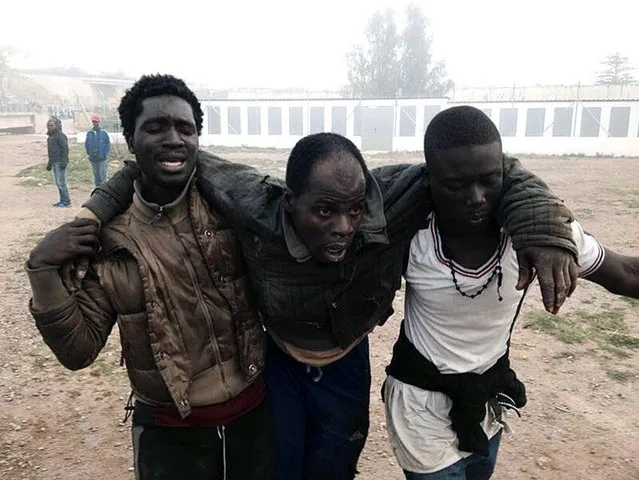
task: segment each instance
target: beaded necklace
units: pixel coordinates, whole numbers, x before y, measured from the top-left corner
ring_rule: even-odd
[[[445,247],[445,253],[448,258],[448,264],[451,274],[453,282],[458,293],[467,298],[473,299],[482,294],[488,287],[495,277],[497,277],[497,293],[499,302],[504,301],[500,291],[502,285],[503,277],[501,262],[501,252],[503,244],[504,236],[501,234],[497,250],[498,259],[497,264],[487,281],[481,286],[479,290],[472,294],[464,292],[459,285],[456,275],[452,256],[449,251]]]

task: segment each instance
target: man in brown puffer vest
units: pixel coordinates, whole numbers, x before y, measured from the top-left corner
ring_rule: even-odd
[[[143,173],[136,185],[133,205],[98,231],[97,223],[81,218],[53,230],[31,253],[26,267],[34,294],[29,308],[45,341],[63,365],[72,370],[89,367],[104,346],[114,324],[118,324],[123,353],[135,400],[133,430],[136,479],[270,479],[271,470],[271,421],[266,407],[262,372],[264,364],[265,335],[253,299],[236,235],[227,220],[203,201],[195,187],[196,157],[203,116],[199,101],[181,80],[167,75],[143,76],[123,97],[119,109],[124,136]],[[77,291],[70,292],[63,282],[59,267],[79,255],[94,253],[99,240],[101,249]]]

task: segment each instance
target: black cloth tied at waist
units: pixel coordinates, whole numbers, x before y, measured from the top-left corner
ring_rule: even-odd
[[[440,373],[435,365],[421,354],[405,335],[404,324],[402,321],[399,337],[393,348],[392,362],[386,368],[386,373],[403,382],[425,390],[442,392],[451,398],[452,404],[450,415],[453,429],[457,434],[460,450],[485,456],[489,456],[489,441],[481,425],[486,413],[486,403],[500,393],[511,397],[518,409],[526,404],[525,387],[510,367],[508,351],[488,370],[482,374],[473,373],[447,374]]]

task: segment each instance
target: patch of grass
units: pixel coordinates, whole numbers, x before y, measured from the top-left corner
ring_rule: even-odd
[[[581,343],[587,339],[587,335],[578,326],[572,325],[570,321],[565,317],[550,314],[542,310],[527,311],[524,316],[525,320],[524,328],[531,328],[551,335],[568,344],[572,344]]]
[[[620,348],[635,349],[639,349],[639,338],[630,335],[617,333],[613,333],[608,335],[608,342],[612,345]]]
[[[572,312],[566,316],[558,316],[552,315],[542,310],[527,311],[524,315],[524,328],[531,328],[550,335],[567,344],[577,344],[586,341],[595,342],[599,348],[619,358],[627,358],[631,355],[626,351],[639,348],[639,338],[632,336],[625,322],[625,314],[623,310],[618,308],[609,308],[595,313],[579,310]]]
[[[627,327],[624,320],[625,318],[625,314],[622,309],[614,308],[613,308],[596,313],[587,312],[583,310],[578,310],[569,315],[587,324],[593,329],[602,332],[627,332]],[[606,304],[604,308],[609,307]]]
[[[93,174],[92,167],[86,156],[83,144],[71,144],[69,154],[69,163],[66,170],[67,182],[70,188],[93,185]],[[46,170],[46,163],[42,163],[25,168],[16,175],[22,179],[22,185],[36,187],[54,185],[54,181],[52,172]],[[122,167],[124,161],[134,159],[123,144],[112,144],[111,151],[109,158],[109,177]]]
[[[613,345],[605,345],[605,344],[601,346],[601,349],[611,354],[617,358],[620,359],[626,359],[631,357],[632,356],[628,351]]]
[[[620,383],[626,383],[635,380],[637,377],[637,373],[627,370],[609,370],[605,373],[612,379]]]

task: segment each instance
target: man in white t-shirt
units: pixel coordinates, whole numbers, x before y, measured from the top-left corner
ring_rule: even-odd
[[[405,316],[383,390],[390,443],[408,480],[481,480],[490,478],[494,469],[506,409],[518,409],[526,404],[525,388],[510,367],[508,356],[511,331],[526,293],[516,289],[518,270],[516,254],[508,236],[494,220],[502,188],[502,146],[498,129],[484,113],[472,107],[462,106],[444,110],[433,119],[424,135],[425,154],[431,178],[432,195],[435,208],[427,227],[413,236],[405,272],[406,285]],[[639,298],[639,258],[623,256],[604,248],[574,220],[571,228],[579,251],[580,276],[596,283],[617,294]]]

